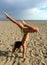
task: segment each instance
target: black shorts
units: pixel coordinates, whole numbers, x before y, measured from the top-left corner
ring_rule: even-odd
[[[22,46],[22,41],[16,41],[14,44],[14,48],[17,49],[15,48],[20,48],[21,44]]]
[[[19,49],[22,44],[22,41],[16,41],[14,44],[14,46],[12,50],[12,53],[14,53],[17,47]]]

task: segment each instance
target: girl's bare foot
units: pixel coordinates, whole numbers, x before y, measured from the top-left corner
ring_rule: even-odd
[[[25,24],[27,24],[24,20],[21,22],[25,27]]]
[[[5,15],[7,19],[9,15],[5,12]]]

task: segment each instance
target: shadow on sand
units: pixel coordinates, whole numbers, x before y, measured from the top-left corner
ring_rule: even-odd
[[[0,49],[0,58],[1,56],[6,58],[6,62],[5,60],[4,64],[8,61],[8,57],[10,57],[9,54],[9,52],[7,51],[1,51]]]
[[[16,56],[12,56],[8,54],[12,52],[7,50],[8,51],[4,51],[0,50],[0,58],[1,56],[6,58],[4,64],[5,65],[7,62],[8,60],[10,63],[13,57],[12,65],[15,65],[13,64],[17,63],[17,65],[20,65],[20,56],[19,58],[18,53],[21,53],[21,49],[19,49],[17,54],[17,50],[16,53],[14,55]],[[16,61],[18,57],[18,62],[16,62]],[[17,42],[18,42],[17,40],[14,44]],[[13,46],[12,45],[12,47],[13,47]]]
[[[14,65],[16,61],[16,58],[18,58],[18,55],[16,53],[15,57],[13,56],[9,56],[9,51],[1,51],[0,49],[0,58],[1,56],[6,58],[5,59],[4,65],[8,62],[6,61],[11,61],[12,59],[13,58],[14,58],[12,63],[12,65]],[[9,58],[10,58],[10,59],[9,60]]]

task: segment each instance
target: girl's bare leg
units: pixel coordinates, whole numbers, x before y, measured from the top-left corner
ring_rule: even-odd
[[[28,24],[23,21],[22,23],[18,22],[12,18],[5,12],[6,17],[14,23],[16,24],[21,28],[23,28],[27,32],[38,32],[39,30],[39,28],[38,27],[34,27]],[[24,26],[29,28],[26,29],[27,28],[24,28],[24,27]]]
[[[17,25],[20,27],[18,28],[23,28],[23,24],[21,22],[17,22],[16,20],[12,18],[5,12],[6,17],[11,21]]]
[[[32,32],[38,32],[39,30],[39,28],[37,27],[32,26],[28,24],[24,21],[22,21],[22,24],[27,27],[29,28],[26,30],[30,31],[29,30]]]

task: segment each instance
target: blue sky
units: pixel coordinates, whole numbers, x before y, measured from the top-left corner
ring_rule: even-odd
[[[0,0],[0,20],[6,19],[4,13],[5,12],[7,12],[9,15],[18,20],[47,20],[47,0]]]

